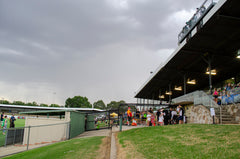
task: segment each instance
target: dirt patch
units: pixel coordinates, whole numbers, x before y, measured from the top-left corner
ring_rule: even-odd
[[[117,136],[117,132],[115,135],[116,142],[116,146],[118,151],[117,152],[117,159],[144,159],[144,157],[141,153],[137,152],[133,145],[132,145],[130,141],[124,141],[124,145],[127,146],[123,148],[121,144],[120,144],[118,139]]]
[[[176,137],[174,136],[168,136],[164,135],[166,136],[162,135],[162,137],[166,138],[170,141],[175,141],[176,139]]]
[[[98,152],[98,157],[97,155],[96,159],[110,159],[111,142],[111,138],[108,136],[102,139],[102,145],[101,143],[100,148]]]
[[[199,137],[192,135],[190,136],[181,136],[181,139],[179,139],[179,142],[184,145],[191,146],[196,144],[207,143],[208,141],[209,140],[199,138]]]

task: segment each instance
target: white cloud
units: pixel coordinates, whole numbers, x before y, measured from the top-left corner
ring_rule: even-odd
[[[7,48],[0,48],[0,54],[5,55],[3,54],[7,55],[18,56],[23,56],[24,54],[23,53],[16,50],[11,49]]]
[[[112,6],[117,9],[128,9],[129,7],[128,0],[106,0],[107,2],[108,3]]]

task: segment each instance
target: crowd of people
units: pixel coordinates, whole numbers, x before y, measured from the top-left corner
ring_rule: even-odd
[[[1,117],[1,127],[3,130],[3,134],[4,136],[7,128],[8,120],[7,115],[4,114],[4,112],[2,112]],[[14,116],[14,114],[11,114],[13,115],[9,118],[10,124],[10,128],[14,128],[15,127],[15,123],[14,123],[16,119]]]
[[[127,125],[130,125],[135,126],[141,124],[141,125],[154,126],[160,126],[174,124],[183,124],[184,122],[184,110],[182,106],[180,104],[176,109],[174,108],[160,109],[154,112],[152,108],[146,111],[139,111],[139,109],[135,110],[137,111],[133,113],[132,114],[130,106],[127,111],[123,116],[123,119]]]
[[[240,94],[240,82],[238,84],[234,84],[232,82],[232,84],[230,83],[226,84],[226,86],[222,88],[214,88],[213,94],[212,95],[214,99],[214,100],[217,104],[221,104],[224,97],[233,97],[231,96]]]

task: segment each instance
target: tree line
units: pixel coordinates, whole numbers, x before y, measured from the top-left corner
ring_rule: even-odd
[[[93,107],[97,109],[101,109],[105,110],[107,109],[118,108],[118,107],[121,103],[125,103],[126,102],[122,100],[118,101],[112,101],[106,105],[103,101],[104,100],[99,100],[95,102],[92,104],[89,102],[87,97],[79,96],[75,96],[71,98],[67,98],[65,102],[65,107],[70,108],[91,108]],[[57,104],[45,104],[43,103],[39,104],[36,102],[35,101],[31,102],[27,102],[27,103],[20,101],[16,101],[10,102],[7,100],[0,100],[0,104],[16,105],[33,106],[50,107],[64,107]]]

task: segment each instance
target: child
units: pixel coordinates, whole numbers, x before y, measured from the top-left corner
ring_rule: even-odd
[[[4,118],[2,123],[3,131],[3,135],[5,135],[5,132],[7,128],[7,116],[4,117],[6,118]]]
[[[137,123],[135,119],[133,117],[132,122],[132,126],[137,126]]]
[[[150,124],[151,122],[151,113],[149,111],[147,114],[147,125],[150,126],[152,125]]]
[[[163,126],[163,122],[164,118],[163,116],[164,116],[163,112],[161,112],[159,117],[159,121],[158,121],[160,126]]]
[[[153,113],[151,113],[151,125],[154,126],[155,126],[155,117]]]

